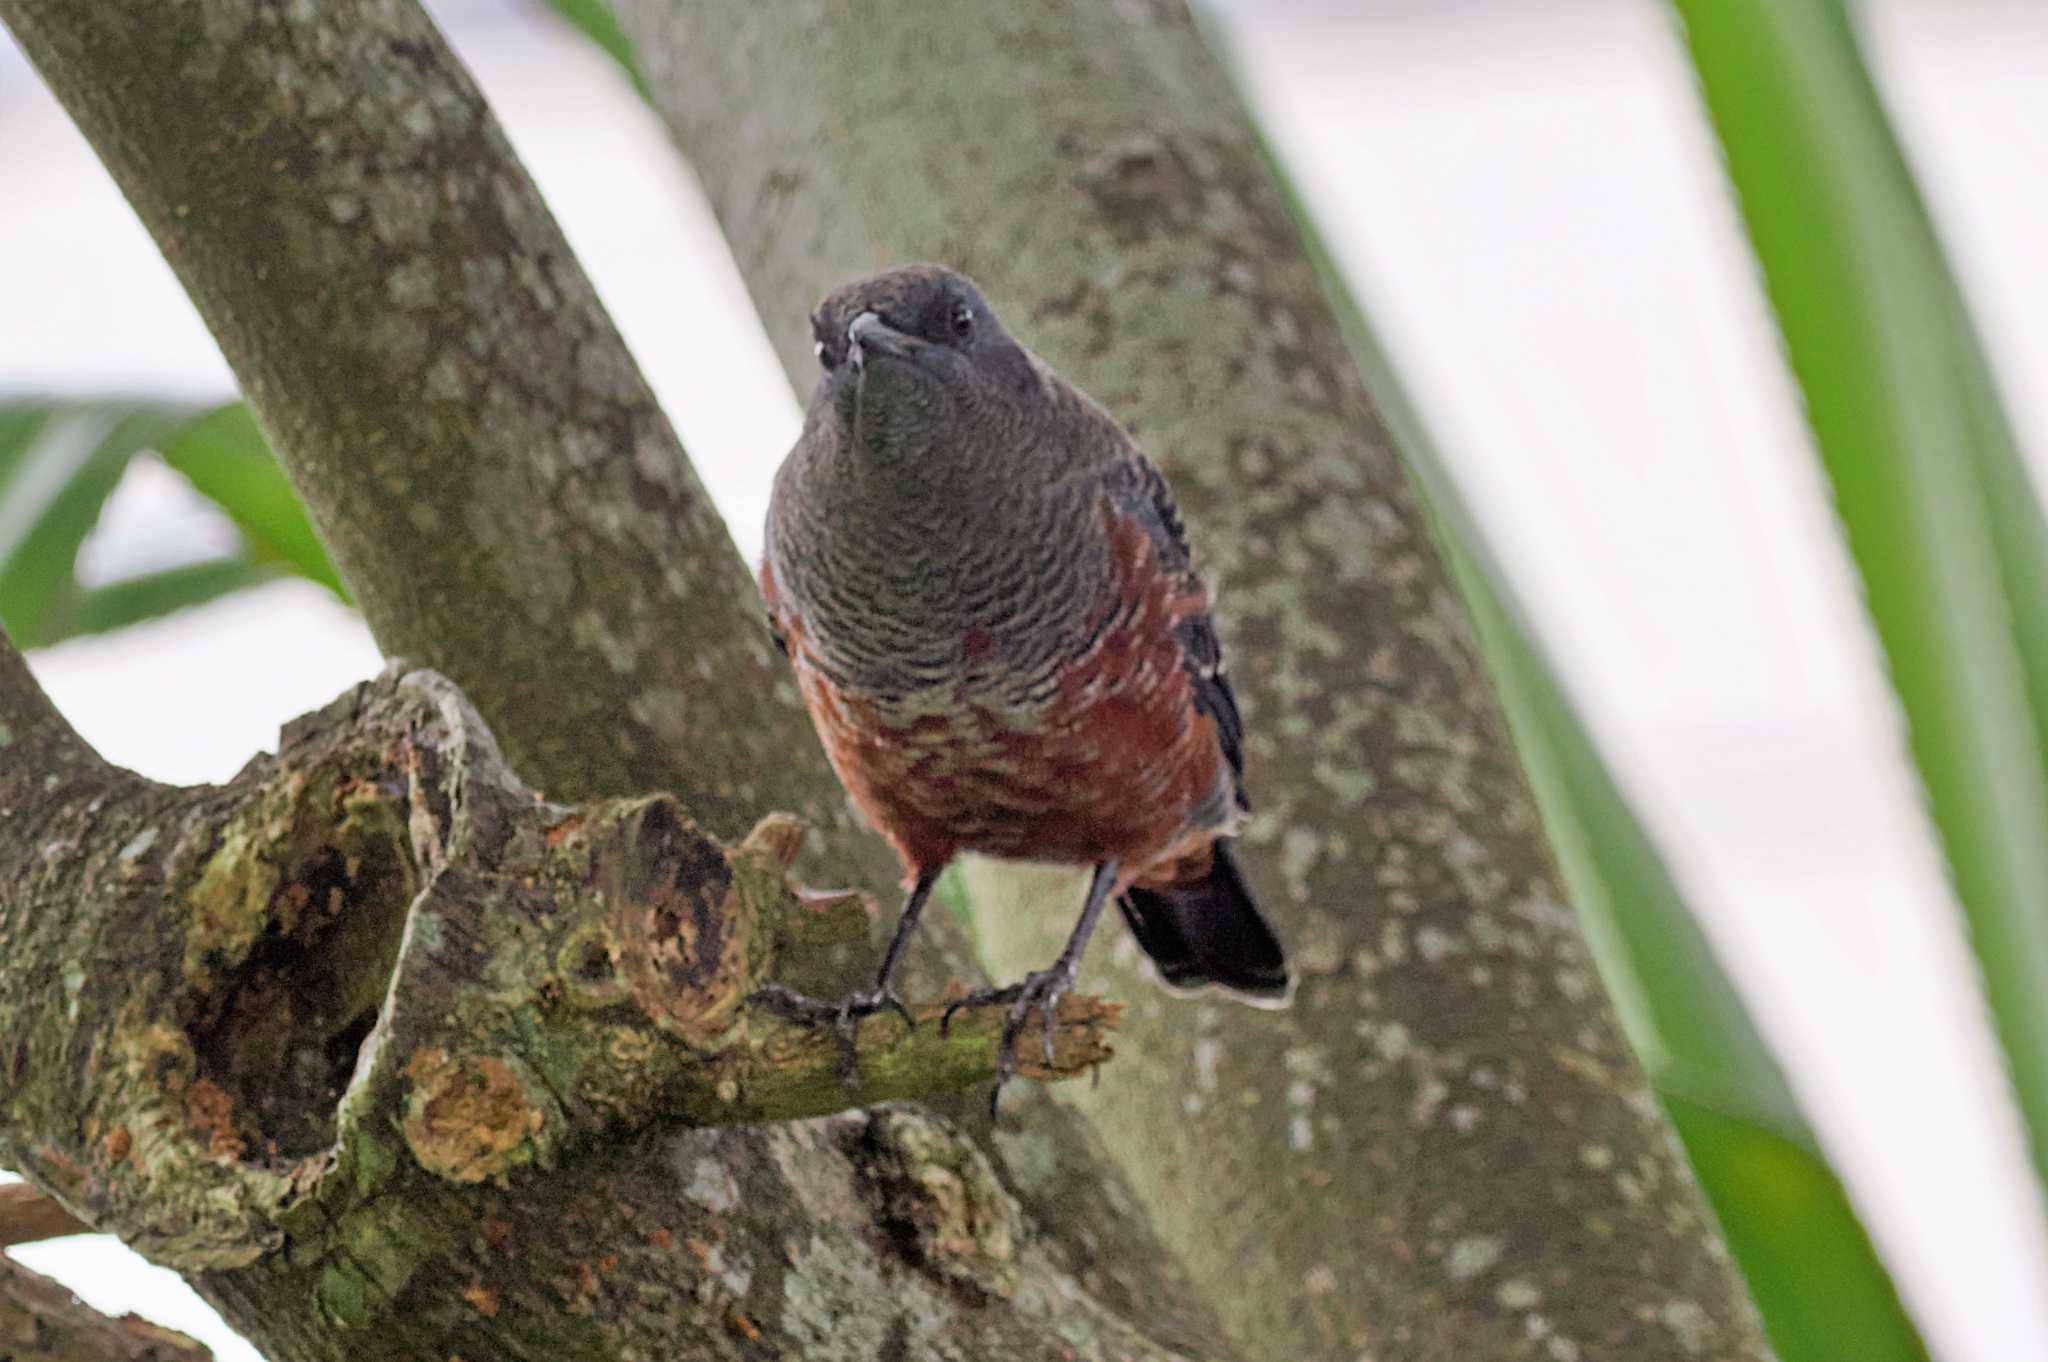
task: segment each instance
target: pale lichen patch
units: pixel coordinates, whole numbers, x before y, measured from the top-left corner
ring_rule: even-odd
[[[398,125],[422,140],[432,137],[437,130],[434,109],[424,100],[413,100],[405,105],[399,114]]]
[[[1417,1094],[1411,1107],[1411,1120],[1419,1127],[1425,1127],[1432,1123],[1436,1115],[1449,1095],[1449,1089],[1443,1081],[1433,1076],[1427,1076],[1418,1086]]]
[[[780,1123],[764,1128],[767,1147],[776,1166],[807,1217],[816,1221],[858,1221],[865,1216],[861,1204],[851,1195],[846,1179],[840,1175],[841,1159],[829,1149],[829,1132],[865,1122],[864,1114],[813,1120]]]
[[[1509,1278],[1496,1289],[1495,1299],[1504,1308],[1512,1310],[1531,1310],[1542,1302],[1542,1293],[1536,1285],[1522,1278]]]
[[[793,1252],[783,1282],[783,1326],[802,1351],[804,1362],[864,1362],[881,1356],[889,1334],[888,1308],[892,1298],[874,1251],[857,1237],[834,1241],[815,1231],[807,1242]]]
[[[717,1157],[706,1155],[693,1161],[689,1177],[683,1188],[685,1197],[716,1214],[727,1214],[739,1204],[740,1191],[736,1181]]]
[[[1506,1248],[1506,1238],[1496,1235],[1473,1235],[1460,1238],[1452,1243],[1445,1259],[1445,1267],[1452,1279],[1458,1281],[1469,1281],[1489,1271],[1500,1259]]]
[[[462,359],[455,353],[444,353],[429,366],[425,376],[425,391],[429,397],[444,401],[460,401],[465,397],[467,390]]]
[[[1576,1002],[1585,1000],[1590,994],[1594,986],[1593,981],[1586,971],[1574,968],[1560,968],[1553,974],[1553,981],[1559,992],[1568,999]]]
[[[1415,936],[1416,949],[1426,963],[1434,965],[1464,949],[1462,944],[1455,934],[1433,924],[1425,924],[1417,929]]]
[[[1192,1054],[1195,1067],[1195,1080],[1198,1091],[1205,1094],[1214,1094],[1218,1087],[1218,1066],[1222,1053],[1222,1042],[1213,1036],[1204,1036],[1197,1039],[1193,1047]]]
[[[1692,1300],[1673,1300],[1662,1306],[1657,1313],[1658,1322],[1672,1333],[1687,1354],[1696,1355],[1704,1352],[1710,1343],[1713,1330],[1712,1320],[1702,1306]]]
[[[130,866],[139,861],[157,841],[160,831],[154,826],[148,826],[136,834],[123,845],[117,854],[117,859],[126,866]]]
[[[423,254],[407,258],[393,267],[387,277],[386,293],[391,302],[402,308],[421,309],[432,307],[436,300],[437,269],[431,258]]]
[[[1309,827],[1294,825],[1280,836],[1280,875],[1285,875],[1287,896],[1301,903],[1309,902],[1309,876],[1315,872],[1315,864],[1323,852],[1323,840]]]
[[[620,637],[611,628],[618,617],[591,609],[577,611],[571,622],[571,636],[579,646],[595,650],[616,673],[629,676],[637,670],[640,657],[640,640]]]

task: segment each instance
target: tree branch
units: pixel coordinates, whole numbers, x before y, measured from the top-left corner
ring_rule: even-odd
[[[1279,915],[1305,980],[1289,1013],[1160,1000],[1134,950],[1097,947],[1087,976],[1132,1003],[1118,1064],[1099,1090],[1062,1090],[1099,1124],[1143,1201],[1249,1356],[1276,1359],[1524,1357],[1541,1346],[1586,1357],[1672,1356],[1661,1303],[1688,1301],[1713,1356],[1765,1357],[1753,1315],[1595,979],[1455,593],[1240,103],[1178,0],[987,7],[928,0],[816,8],[722,0],[614,0],[650,91],[706,188],[791,377],[812,382],[808,311],[830,285],[889,263],[938,259],[973,273],[1015,331],[1117,414],[1168,473],[1208,571],[1246,716],[1256,818],[1242,843],[1252,881]],[[977,940],[997,971],[1010,975],[1053,957],[1074,888],[1069,878],[969,865]]]
[[[211,1362],[211,1351],[190,1338],[131,1315],[115,1318],[98,1313],[57,1284],[0,1255],[0,1357],[10,1362]]]
[[[830,836],[839,867],[886,871],[884,857],[853,826],[764,627],[753,583],[678,442],[552,218],[458,60],[417,4],[74,6],[61,0],[3,0],[3,18],[95,146],[204,315],[384,651],[444,672],[465,689],[526,777],[558,799],[671,789],[715,831],[738,837],[767,808],[795,809]]]
[[[0,820],[30,817],[38,805],[46,805],[57,788],[75,779],[90,779],[104,772],[103,763],[52,704],[5,633],[0,630]]]
[[[72,1215],[52,1198],[28,1183],[8,1183],[0,1186],[0,1249],[81,1233],[91,1233],[91,1228]]]
[[[483,723],[441,677],[393,670],[290,726],[278,756],[256,760],[229,786],[176,792],[138,782],[112,786],[38,831],[77,850],[55,866],[35,847],[0,839],[0,925],[12,943],[85,975],[61,993],[23,987],[28,969],[0,977],[0,1031],[16,1038],[14,1101],[63,1115],[20,1151],[21,1165],[98,1225],[119,1230],[162,1263],[189,1269],[245,1263],[277,1243],[281,1218],[322,1193],[335,1167],[394,1125],[419,1164],[456,1183],[478,1182],[662,1120],[702,1124],[798,1118],[842,1109],[854,1098],[926,1097],[992,1081],[1003,1007],[965,1008],[942,1036],[937,1002],[915,1010],[922,1026],[876,1017],[849,1039],[759,996],[789,942],[866,938],[871,907],[856,896],[800,900],[784,880],[802,833],[781,815],[730,849],[699,830],[669,795],[564,806],[542,802],[505,768]],[[1055,1062],[1034,1072],[1066,1077],[1104,1059],[1112,1010],[1084,997],[1061,1009]],[[75,1089],[81,1054],[88,1070],[125,1070],[133,1079],[103,1091]],[[119,953],[93,948],[116,927]]]
[[[1039,1232],[976,1146],[945,1119],[904,1106],[794,1123],[851,1101],[838,1034],[756,996],[786,949],[866,936],[870,906],[856,896],[795,895],[785,877],[802,831],[779,815],[731,847],[696,829],[671,796],[551,805],[517,782],[462,696],[434,673],[392,670],[288,727],[276,757],[258,757],[229,785],[174,791],[104,767],[98,787],[74,791],[25,843],[0,823],[0,1033],[4,1156],[86,1222],[189,1274],[239,1328],[278,1359],[634,1353],[713,1358],[735,1332],[779,1357],[800,1349],[819,1320],[851,1319],[975,1355],[1060,1359],[1078,1336],[1110,1354],[1169,1359],[1202,1318],[1129,1316],[1081,1261]],[[931,1003],[914,1030],[882,1017],[860,1028],[855,1056],[866,1100],[991,1082],[1003,1008],[968,1008],[942,1036]],[[1102,1058],[1110,1011],[1084,997],[1062,1005],[1054,1073],[1076,1073]],[[772,1272],[790,1242],[815,1246]]]

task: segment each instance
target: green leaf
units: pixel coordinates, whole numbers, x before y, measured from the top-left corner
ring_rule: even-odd
[[[2048,726],[2048,529],[1957,287],[1838,0],[1674,0],[1775,311],[1909,731],[1909,739],[1963,909],[2030,1136],[2036,1170],[2048,1178]]]
[[[100,586],[82,589],[53,613],[41,642],[46,645],[81,636],[117,630],[281,578],[281,569],[240,557],[223,557],[182,565],[138,575]]]
[[[152,447],[191,415],[192,407],[175,404],[145,402],[89,403],[24,401],[0,404],[0,623],[23,647],[47,643],[47,621],[78,591],[74,571],[78,550],[98,521],[102,509],[136,452]]]
[[[1807,1147],[1663,1089],[1659,1095],[1702,1184],[1709,1189],[1723,1235],[1746,1278],[1781,1362],[1925,1360],[1927,1353],[1838,1182]]]
[[[616,61],[625,72],[642,98],[651,102],[651,92],[638,70],[629,40],[605,0],[547,0],[548,6],[594,42]]]
[[[236,402],[212,409],[181,427],[160,448],[164,461],[225,512],[243,533],[253,561],[274,561],[323,586],[345,601],[349,598],[299,500],[245,403]]]
[[[1570,891],[1608,991],[1726,1236],[1783,1362],[1926,1362],[1927,1352],[1841,1185],[1821,1154],[1790,1087],[1665,866],[1556,679],[1437,449],[1269,147],[1268,156],[1371,391],[1421,489],[1449,564],[1465,598]]]

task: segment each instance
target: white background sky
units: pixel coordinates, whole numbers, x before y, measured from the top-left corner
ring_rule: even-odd
[[[1678,46],[1654,0],[1365,0],[1322,6],[1239,2],[1231,26],[1265,117],[1619,769],[1646,809],[1945,1362],[2048,1358],[2048,1235],[1948,896],[1771,327]],[[438,5],[751,555],[772,470],[796,429],[796,411],[692,183],[628,88],[580,41],[497,5]],[[1864,11],[1884,87],[1945,231],[2029,452],[2048,452],[2048,7],[2035,0],[1881,0]],[[167,270],[85,146],[17,57],[0,52],[0,390],[228,395],[231,376]],[[284,584],[118,636],[56,648],[32,659],[59,704],[109,756],[165,780],[221,779],[274,740],[277,726],[377,667],[376,651],[355,619],[303,585]],[[225,1358],[250,1357],[177,1282],[100,1237],[19,1250],[105,1309],[134,1309],[207,1338]],[[108,574],[204,554],[223,532],[162,468],[139,467],[117,497],[90,560]]]

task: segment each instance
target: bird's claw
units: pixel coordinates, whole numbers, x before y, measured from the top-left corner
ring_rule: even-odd
[[[1047,1068],[1054,1064],[1058,1001],[1074,986],[1074,971],[1071,966],[1058,965],[1030,973],[1020,983],[968,995],[950,1002],[940,1017],[941,1036],[947,1034],[954,1012],[966,1007],[1009,1003],[998,1050],[996,1079],[990,1102],[991,1119],[997,1117],[1002,1087],[1017,1072],[1016,1042],[1034,1005],[1040,1009],[1042,1051]]]
[[[883,986],[872,990],[860,991],[847,995],[838,1006],[839,1025],[843,1028],[856,1028],[859,1019],[887,1010],[892,1010],[902,1019],[907,1029],[915,1030],[916,1021],[904,1001],[893,989]]]
[[[759,989],[749,998],[799,1020],[832,1023],[842,1043],[842,1079],[856,1090],[860,1085],[858,1069],[858,1028],[861,1020],[884,1010],[892,1010],[902,1018],[907,1028],[915,1030],[916,1022],[903,999],[886,985],[850,993],[836,1002],[815,998],[781,985],[769,984]]]

